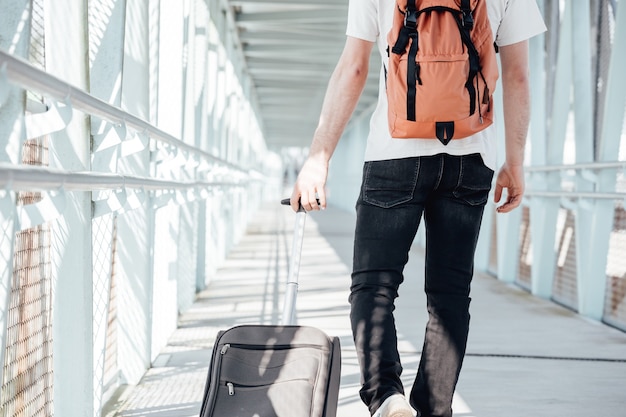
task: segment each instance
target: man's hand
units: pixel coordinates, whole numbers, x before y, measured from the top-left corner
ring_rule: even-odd
[[[328,163],[322,160],[309,157],[304,164],[298,176],[290,199],[292,210],[297,211],[299,207],[299,201],[303,208],[307,211],[325,209],[326,205],[325,185],[328,172]]]
[[[507,188],[507,197],[505,202],[496,209],[498,213],[508,213],[520,205],[523,197],[525,186],[523,165],[510,165],[506,163],[501,168],[497,177],[494,198],[494,200],[497,204],[501,200],[503,189]]]

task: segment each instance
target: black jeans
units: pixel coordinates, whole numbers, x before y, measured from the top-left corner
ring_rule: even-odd
[[[484,165],[480,155],[453,156],[442,154],[436,156],[365,162],[361,191],[356,207],[357,214],[351,292],[350,296],[352,329],[361,370],[362,382],[361,397],[372,414],[389,395],[404,392],[400,377],[402,368],[398,351],[395,323],[393,313],[409,251],[423,215],[426,228],[425,287],[429,317],[418,372],[409,397],[412,406],[420,411],[423,417],[452,417],[451,403],[465,353],[469,324],[470,284],[472,277],[475,250],[484,208],[491,186],[493,171]]]

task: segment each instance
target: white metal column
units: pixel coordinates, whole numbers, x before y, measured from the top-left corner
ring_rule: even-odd
[[[13,215],[15,213],[16,199],[15,193],[9,190],[2,190],[0,194],[0,263],[6,266],[0,269],[0,383],[2,385],[7,335],[8,316],[13,270],[13,260],[16,225]],[[0,126],[5,126],[0,131],[0,162],[18,164],[21,154],[20,148],[25,135],[24,126],[24,116],[26,95],[24,91],[9,84],[6,78],[5,70],[0,65]],[[11,51],[15,56],[27,58],[30,40],[31,10],[30,0],[21,0],[4,3],[0,19],[0,48]]]
[[[573,49],[571,66],[573,75],[573,104],[575,124],[576,163],[594,162],[594,120],[595,116],[593,92],[595,88],[591,65],[592,61],[591,50],[592,45],[591,30],[590,2],[587,0],[578,2],[574,8],[570,3],[572,20],[571,33]],[[600,243],[590,239],[593,233],[592,226],[592,205],[585,200],[579,199],[575,211],[576,249],[576,261],[578,306],[580,311],[588,292],[586,288],[589,282],[597,281],[587,274],[586,265],[590,264],[594,249]],[[595,174],[584,175],[586,171],[582,171],[576,178],[576,191],[585,192],[593,191],[594,187],[592,180]]]
[[[543,151],[547,154],[543,159],[537,154],[543,150],[532,148],[537,159],[532,165],[541,165],[541,161],[548,165],[561,165],[563,161],[563,154],[567,122],[570,111],[570,97],[572,77],[572,40],[571,36],[572,22],[571,2],[566,2],[560,27],[558,54],[553,101],[547,105],[551,107],[551,120],[547,139]],[[533,198],[531,202],[530,220],[533,250],[532,279],[531,289],[533,294],[547,299],[552,295],[552,291],[556,266],[556,254],[555,249],[556,227],[560,204],[558,199]],[[561,186],[561,177],[559,171],[534,174],[532,185],[535,190],[558,190]]]
[[[90,0],[89,5],[89,76],[90,94],[116,107],[121,107],[121,88],[124,51],[124,26],[126,7],[126,0]],[[108,325],[110,318],[108,314],[111,297],[111,270],[99,271],[94,267],[94,333],[93,337],[94,353],[93,363],[94,375],[94,416],[99,416],[103,404],[113,395],[119,384],[119,378],[114,376],[112,381],[105,381],[107,346],[112,345],[112,349],[116,352],[117,344],[107,339]],[[117,158],[126,137],[127,130],[125,126],[118,126],[93,116],[91,120],[91,134],[93,138],[92,153],[92,170],[99,172],[115,172],[117,167]],[[113,216],[109,216],[102,220],[95,220],[113,222]],[[93,230],[94,240],[105,236],[96,236],[97,231]],[[95,246],[94,249],[94,261],[98,260]],[[116,145],[108,146],[104,140],[110,141]],[[96,200],[100,197],[95,194],[92,199]],[[118,375],[117,368],[111,374]],[[112,264],[114,260],[107,258]],[[97,296],[103,291],[104,295]]]
[[[616,17],[614,38],[606,87],[606,93],[604,109],[604,116],[602,122],[598,160],[603,161],[614,161],[619,153],[620,140],[624,122],[624,113],[626,106],[626,80],[623,75],[626,64],[626,1],[620,1]],[[613,200],[597,200],[594,204],[590,230],[591,230],[588,268],[583,271],[583,280],[580,284],[579,305],[579,312],[584,315],[596,319],[601,319],[603,315],[604,300],[606,287],[606,267],[609,244],[609,237],[613,227],[615,204]],[[616,178],[616,170],[605,170],[598,175],[597,184],[597,192],[611,192],[615,190]]]
[[[94,406],[93,347],[92,341],[93,327],[93,296],[91,234],[91,192],[74,192],[66,194],[67,202],[64,216],[52,224],[52,275],[56,280],[53,313],[54,357],[54,400],[55,414],[71,417],[85,416],[93,413]],[[87,37],[87,2],[73,2],[61,3],[49,0],[44,3],[46,51],[46,71],[69,83],[84,89],[88,86]],[[50,167],[71,171],[90,170],[89,120],[85,114],[75,112],[72,120],[65,129],[53,134],[50,145],[51,150]]]
[[[118,269],[119,319],[118,356],[122,383],[134,384],[138,382],[150,363],[152,282],[151,277],[151,250],[152,240],[151,225],[153,221],[148,199],[141,207],[118,216],[118,238],[121,243],[118,249],[116,262],[123,266]],[[126,0],[126,6],[124,28],[124,55],[121,90],[121,104],[123,109],[144,120],[148,120],[151,113],[149,37],[149,5],[143,0]],[[145,149],[118,160],[118,172],[148,177],[150,173],[149,148]]]

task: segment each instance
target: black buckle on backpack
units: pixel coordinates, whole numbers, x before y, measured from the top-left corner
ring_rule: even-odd
[[[404,22],[404,26],[407,28],[412,29],[416,29],[417,27],[417,22],[418,14],[416,10],[407,10],[405,13]]]
[[[471,5],[470,0],[461,0],[460,8],[462,15],[461,23],[464,29],[468,31],[472,30],[474,26],[474,22]]]
[[[474,25],[474,21],[472,13],[470,11],[469,13],[464,11],[463,13],[462,24],[465,29],[469,31],[471,31],[472,30]]]

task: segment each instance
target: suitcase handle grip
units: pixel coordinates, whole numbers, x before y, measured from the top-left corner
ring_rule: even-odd
[[[285,205],[289,206],[291,204],[290,202],[290,198],[286,198],[281,200],[281,205]],[[303,212],[305,211],[299,201],[299,207],[298,212]],[[320,200],[318,199],[316,199],[316,200],[319,206],[320,203]]]

